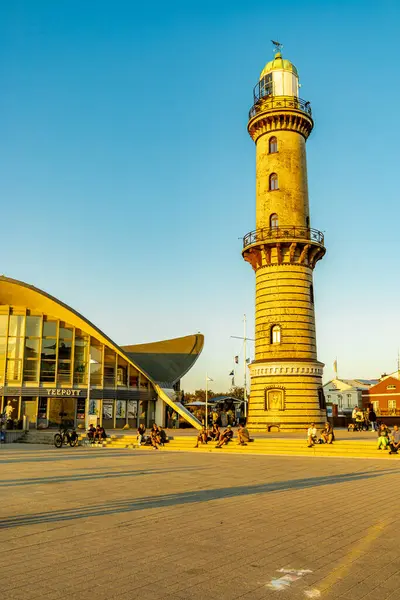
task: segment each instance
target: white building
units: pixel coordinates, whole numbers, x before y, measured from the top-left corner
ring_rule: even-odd
[[[350,380],[336,378],[324,384],[323,389],[327,405],[336,404],[339,412],[350,412],[356,406],[362,407],[362,391],[367,390],[373,385],[375,385],[380,380],[372,380],[356,379]]]

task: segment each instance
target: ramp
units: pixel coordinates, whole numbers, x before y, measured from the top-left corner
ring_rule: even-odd
[[[202,426],[201,422],[180,402],[176,400],[176,395],[174,390],[169,388],[162,388],[156,385],[156,389],[158,394],[160,398],[195,428],[201,430]]]

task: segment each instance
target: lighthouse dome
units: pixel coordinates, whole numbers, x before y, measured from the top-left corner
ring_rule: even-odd
[[[254,93],[255,98],[270,96],[283,96],[298,97],[299,81],[297,68],[288,60],[283,58],[281,53],[277,52],[273,60],[268,62],[262,71],[260,77],[259,82],[256,86]]]
[[[298,77],[298,72],[296,67],[288,59],[283,59],[282,54],[279,52],[275,54],[274,59],[266,64],[260,75],[260,81],[266,75],[271,72],[277,70],[283,71],[287,71],[292,73]]]

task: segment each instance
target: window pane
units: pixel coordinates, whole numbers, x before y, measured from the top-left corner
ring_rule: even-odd
[[[63,383],[69,383],[71,379],[71,363],[69,362],[61,362],[60,360],[58,367],[58,380]]]
[[[8,316],[9,315],[0,315],[0,334],[1,336],[5,336],[7,334]]]
[[[41,317],[37,316],[27,316],[26,319],[26,337],[40,337],[41,335]]]
[[[20,359],[23,355],[23,338],[9,338],[8,343],[8,349],[7,354],[8,358]]]
[[[91,338],[91,342],[90,353],[91,359],[95,361],[97,363],[101,363],[102,361],[102,345],[98,341],[93,338]]]
[[[56,359],[56,340],[52,339],[43,339],[42,342],[42,349],[41,354],[42,358],[49,359]]]
[[[7,340],[5,337],[1,337],[0,340],[0,358],[5,358],[6,352],[6,344]]]
[[[66,326],[64,323],[60,323],[59,334],[59,338],[62,339],[72,339],[73,335],[73,328],[71,327]]]
[[[102,373],[102,367],[101,363],[91,363],[90,366],[90,380],[91,384],[96,385],[101,385]]]
[[[57,322],[48,320],[43,322],[43,337],[57,337]]]
[[[24,330],[25,316],[19,315],[10,315],[9,327],[9,331],[8,335],[11,336],[24,336]]]
[[[22,361],[20,360],[7,360],[7,381],[10,382],[19,382],[21,381]]]
[[[86,384],[86,379],[88,356],[88,350],[89,338],[85,337],[75,337],[75,344],[74,367],[74,383],[79,384]]]
[[[43,382],[55,382],[55,365],[56,365],[55,361],[51,361],[43,360],[41,362],[41,371],[40,380]]]
[[[127,385],[127,368],[122,366],[118,366],[117,373],[117,384],[120,385]]]
[[[59,349],[58,354],[59,360],[70,360],[71,358],[72,346],[72,340],[66,341],[68,340],[60,340],[59,345]]]
[[[39,351],[40,339],[26,339],[25,342],[25,358],[38,359],[39,357]]]
[[[115,352],[105,346],[104,353],[104,387],[115,387],[115,361],[116,357]]]
[[[39,361],[37,360],[25,360],[23,377],[24,381],[38,381],[39,377]]]

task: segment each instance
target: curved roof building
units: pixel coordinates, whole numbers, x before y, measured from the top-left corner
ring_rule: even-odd
[[[0,374],[1,412],[8,406],[13,407],[7,425],[12,427],[25,416],[33,427],[47,427],[58,426],[64,412],[64,421],[71,425],[94,423],[103,425],[106,429],[121,428],[128,424],[135,428],[140,422],[150,427],[154,421],[164,426],[169,412],[175,411],[197,428],[201,424],[178,401],[180,380],[194,364],[203,348],[204,336],[199,334],[148,344],[120,346],[78,312],[42,290],[20,281],[0,276]]]

